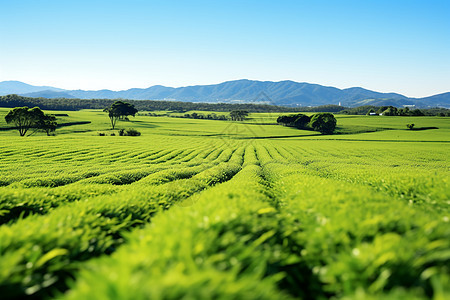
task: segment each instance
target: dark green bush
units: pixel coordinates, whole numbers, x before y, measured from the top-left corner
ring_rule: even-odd
[[[314,114],[311,118],[309,125],[313,130],[321,132],[323,134],[332,134],[334,131],[336,127],[337,121],[333,114],[329,113],[317,113],[319,114]]]
[[[127,130],[126,129],[125,135],[130,136],[140,136],[141,134],[140,132],[132,128]]]

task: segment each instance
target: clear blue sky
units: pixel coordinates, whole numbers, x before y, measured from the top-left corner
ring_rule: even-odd
[[[343,88],[358,86],[383,92],[397,91],[413,98],[450,91],[450,1],[415,0],[305,1],[140,1],[136,0],[104,1],[0,0],[0,80],[18,80],[37,85],[49,85],[69,89],[108,89],[117,90],[155,85],[178,86],[215,83],[242,78],[277,81],[289,79],[294,81],[315,83]]]

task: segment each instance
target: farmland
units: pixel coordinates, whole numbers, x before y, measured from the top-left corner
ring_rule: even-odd
[[[249,119],[243,122],[139,116],[128,122],[118,121],[117,128],[135,128],[143,134],[138,137],[118,136],[116,131],[110,130],[107,115],[99,110],[67,111],[57,121],[61,123],[91,122],[58,128],[54,137],[40,133],[27,137],[19,137],[16,130],[0,130],[0,295],[5,299],[18,299],[26,297],[69,299],[306,299],[329,298],[358,299],[445,299],[450,297],[450,118],[430,117],[392,117],[338,116],[337,134],[331,135],[274,125],[277,114],[251,114]],[[406,130],[406,123],[414,123],[419,127],[439,127],[420,131]],[[9,109],[0,109],[0,128],[8,129],[3,117]]]

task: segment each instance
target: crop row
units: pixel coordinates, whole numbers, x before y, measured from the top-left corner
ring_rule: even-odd
[[[174,209],[156,217],[150,226],[127,235],[127,243],[112,256],[93,261],[76,278],[66,299],[101,299],[112,293],[122,299],[150,298],[173,299],[182,297],[197,298],[214,296],[227,298],[279,298],[293,296],[307,298],[333,297],[417,298],[428,297],[443,298],[449,278],[449,264],[450,232],[445,214],[440,214],[439,218],[405,202],[391,197],[366,185],[324,176],[320,173],[314,173],[307,165],[286,160],[289,151],[256,144],[247,147],[244,156],[244,169],[230,181],[196,195],[195,205],[187,209]]]
[[[205,142],[197,143],[193,146],[192,142],[185,145],[181,142],[170,142],[166,145],[158,143],[150,143],[146,145],[141,143],[121,145],[121,143],[106,145],[90,144],[91,140],[81,141],[77,144],[70,140],[54,140],[50,139],[46,145],[36,142],[19,141],[11,145],[4,146],[0,151],[1,158],[0,167],[2,171],[0,175],[0,185],[7,185],[13,182],[27,179],[31,180],[37,177],[45,177],[58,175],[77,176],[86,173],[104,173],[104,169],[116,168],[118,170],[140,167],[146,164],[154,164],[171,160],[176,161],[185,157],[190,152],[220,148]]]
[[[197,299],[208,298],[231,299],[280,299],[290,297],[277,289],[277,282],[282,280],[281,267],[276,262],[295,262],[295,258],[283,242],[287,235],[279,225],[275,216],[275,211],[265,193],[265,187],[262,181],[260,166],[249,163],[231,180],[196,195],[195,205],[188,208],[177,207],[155,217],[151,224],[126,236],[127,243],[111,256],[102,258],[92,262],[77,277],[66,299],[106,299],[105,295],[113,295],[121,299]]]
[[[25,189],[15,184],[9,187],[4,187],[0,189],[0,225],[20,217],[24,217],[30,214],[45,214],[51,209],[61,205],[65,203],[90,198],[98,195],[115,193],[121,191],[113,185],[123,185],[135,183],[130,189],[136,188],[140,185],[157,185],[179,179],[190,177],[201,171],[221,162],[227,162],[230,158],[232,154],[231,150],[224,150],[220,148],[212,151],[207,151],[200,155],[197,153],[188,156],[189,160],[175,165],[170,163],[168,164],[160,163],[136,170],[116,172],[112,172],[95,177],[89,178],[88,176],[80,177],[85,179],[66,186],[61,186],[64,181],[67,177],[38,178],[34,180],[34,185],[41,186],[58,186],[58,188],[29,188]],[[71,183],[74,178],[81,179],[77,177],[69,177],[66,183]]]
[[[217,154],[217,151],[223,151],[223,145],[218,147],[193,147],[180,150],[175,150],[149,151],[145,161],[140,160],[142,155],[134,156],[125,150],[120,150],[120,155],[126,156],[130,156],[130,163],[128,160],[124,162],[117,158],[114,159],[109,156],[112,153],[104,153],[100,155],[104,162],[96,160],[95,156],[85,162],[73,161],[62,162],[54,159],[47,160],[43,159],[24,161],[28,154],[22,154],[20,158],[15,156],[1,160],[5,167],[2,167],[2,172],[0,175],[0,186],[4,186],[14,184],[17,188],[22,187],[45,186],[53,187],[67,184],[91,177],[87,182],[95,182],[94,177],[110,173],[132,171],[139,169],[145,168],[149,165],[186,162],[193,163],[201,163],[205,160],[210,160],[210,156]],[[18,158],[21,162],[19,166],[15,162]]]
[[[71,203],[54,209],[44,216],[33,215],[9,225],[0,226],[0,240],[1,270],[0,287],[6,297],[21,297],[26,294],[33,294],[45,292],[50,287],[57,288],[64,284],[65,278],[75,270],[80,262],[100,254],[113,252],[117,246],[123,243],[122,234],[133,227],[150,220],[155,213],[162,209],[167,209],[174,204],[208,187],[230,179],[241,169],[243,149],[238,149],[227,162],[220,163],[187,179],[181,179],[155,186],[142,184],[139,189],[132,189],[115,194],[111,196],[105,195]],[[192,168],[187,168],[186,172],[192,175]]]
[[[300,158],[299,162],[307,168],[303,171],[312,175],[318,175],[325,178],[330,178],[355,184],[371,187],[373,189],[368,193],[380,192],[384,193],[387,197],[395,199],[401,199],[406,202],[428,210],[429,214],[440,210],[449,213],[450,183],[448,179],[448,168],[441,160],[437,159],[428,162],[421,166],[417,165],[418,159],[411,159],[406,153],[404,157],[391,158],[389,154],[385,152],[385,155],[375,156],[371,152],[365,153],[361,151],[358,156],[352,155],[342,158],[331,157],[328,155],[321,157],[317,157],[313,160],[304,157],[296,156]],[[420,173],[416,172],[418,167],[420,167]],[[289,149],[296,155],[295,150]]]
[[[444,151],[436,151],[434,160],[425,158],[426,146],[416,153],[408,153],[406,148],[391,155],[386,147],[356,149],[346,141],[337,148],[322,147],[326,142],[304,144],[269,141],[256,141],[243,147],[228,144],[216,146],[191,142],[179,147],[172,140],[170,150],[154,147],[146,153],[138,146],[128,155],[121,150],[108,152],[104,158],[96,151],[93,165],[102,167],[94,175],[61,184],[31,184],[32,180],[53,180],[97,171],[82,160],[78,172],[58,175],[42,171],[59,156],[42,150],[36,154],[44,160],[34,165],[44,176],[35,179],[22,177],[9,165],[7,178],[17,178],[18,182],[0,189],[0,219],[4,224],[0,226],[0,290],[5,298],[21,298],[26,295],[43,296],[66,290],[67,278],[73,278],[67,299],[145,298],[288,298],[293,297],[402,298],[443,297],[450,280],[450,241],[448,210],[449,189],[445,162]],[[74,167],[74,161],[56,167],[61,173]],[[6,151],[9,164],[18,157]],[[98,259],[100,254],[113,254]]]

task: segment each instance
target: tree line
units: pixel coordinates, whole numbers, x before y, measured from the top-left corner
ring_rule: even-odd
[[[228,112],[234,110],[243,110],[251,112],[295,112],[300,109],[294,108],[270,105],[252,104],[239,104],[217,103],[199,103],[172,101],[146,100],[105,99],[72,99],[58,98],[54,99],[25,97],[16,95],[7,95],[5,96],[0,96],[0,107],[10,107],[25,106],[32,107],[36,106],[46,110],[67,110],[72,111],[84,109],[103,109],[110,106],[117,101],[125,101],[131,104],[140,111],[170,111],[182,113],[189,111],[207,111]]]
[[[381,106],[383,107],[379,107],[375,112],[375,109],[370,109],[367,113],[366,115],[370,115],[374,113],[376,114],[374,115],[396,116],[425,116],[424,112],[423,112],[419,109],[415,109],[411,110],[407,107],[401,108],[399,109],[393,106]]]
[[[252,113],[257,112],[273,112],[277,113],[282,112],[326,112],[355,115],[366,115],[371,108],[376,112],[381,106],[363,106],[352,108],[335,105],[325,105],[313,107],[287,107],[271,105],[251,104],[208,103],[198,103],[174,101],[146,100],[125,100],[129,103],[133,105],[140,111],[170,111],[182,113],[195,110],[200,111],[206,111],[229,112],[235,110],[244,110]],[[74,99],[58,98],[52,99],[27,97],[11,94],[13,95],[0,96],[0,107],[8,107],[12,108],[20,106],[37,107],[47,110],[68,110],[95,109],[103,109],[110,106],[116,101],[124,101],[124,99]],[[450,116],[450,110],[443,108],[430,108],[428,109],[419,109],[425,116]]]
[[[157,117],[159,116],[179,118],[201,119],[212,120],[222,120],[243,121],[246,119],[249,114],[249,112],[244,110],[234,110],[230,112],[228,116],[226,115],[221,114],[219,115],[214,113],[208,114],[199,113],[195,112],[191,113],[187,113],[183,115],[171,115],[167,113],[163,114],[151,113],[147,113],[143,115],[151,116],[155,116]]]
[[[206,114],[193,112],[194,113],[187,113],[183,115],[173,115],[167,114],[148,113],[144,115],[153,116],[161,116],[179,118],[201,119],[214,120],[228,120],[228,117],[225,115],[219,115],[215,113]]]
[[[346,108],[338,113],[340,114],[353,115],[369,115],[372,113],[376,115],[382,114],[389,116],[435,116],[446,117],[450,116],[450,109],[442,108],[413,109],[411,109],[408,107],[401,108],[397,108],[393,106],[378,106],[366,105],[353,108]]]

